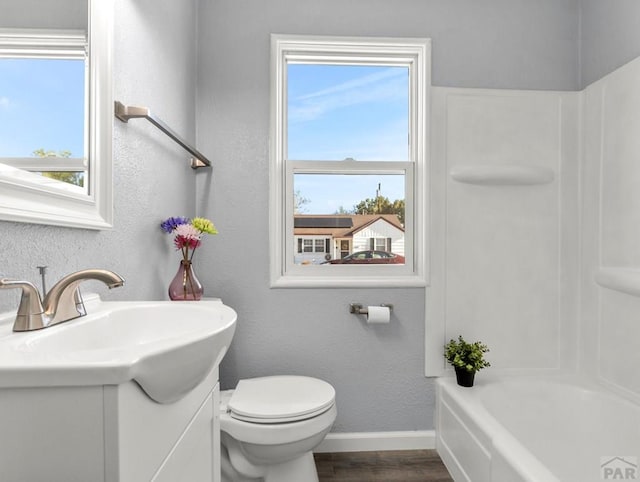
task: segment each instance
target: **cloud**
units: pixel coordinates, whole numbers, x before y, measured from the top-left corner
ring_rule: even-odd
[[[9,98],[4,96],[0,96],[0,108],[2,109],[6,109],[10,107],[11,103],[10,99]]]
[[[319,91],[298,97],[298,100],[303,100],[326,96],[347,91],[351,91],[364,86],[381,82],[391,78],[405,77],[405,69],[401,70],[393,68],[391,68],[366,75]]]
[[[370,74],[324,89],[291,99],[288,113],[289,121],[295,123],[315,120],[334,110],[359,104],[384,101],[399,98],[406,98],[407,92],[407,69],[390,68]]]

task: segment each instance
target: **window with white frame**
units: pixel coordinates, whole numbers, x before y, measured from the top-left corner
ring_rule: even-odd
[[[297,237],[297,253],[324,253],[329,252],[329,238],[313,238]]]
[[[48,187],[87,194],[87,139],[88,113],[86,107],[88,74],[87,37],[85,31],[56,30],[0,29],[0,168],[6,171],[18,169],[33,174],[24,174],[34,181]]]
[[[427,142],[430,75],[430,41],[425,39],[346,38],[272,35],[272,96],[270,189],[271,286],[418,286],[426,284],[426,217],[428,150]],[[345,246],[349,249],[360,246],[397,255],[393,264],[380,262],[364,265],[340,264],[340,258],[346,257]],[[326,251],[324,263],[309,263],[299,254],[312,252]],[[317,239],[304,235],[314,231]]]
[[[391,247],[392,243],[391,238],[371,238],[371,246],[373,250],[380,251],[391,251]]]

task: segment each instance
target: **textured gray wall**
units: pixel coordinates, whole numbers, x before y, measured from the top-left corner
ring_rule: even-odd
[[[199,261],[207,270],[200,272],[210,294],[220,296],[239,312],[238,328],[231,351],[223,362],[221,373],[223,386],[233,386],[239,378],[282,373],[306,374],[326,379],[337,388],[339,415],[333,430],[339,432],[432,429],[433,380],[424,378],[424,289],[269,289],[268,215],[269,67],[270,33],[342,35],[431,37],[433,44],[433,81],[436,85],[541,89],[576,89],[578,85],[577,45],[578,39],[578,3],[574,0],[492,0],[483,2],[455,0],[349,0],[272,0],[265,2],[246,0],[201,0],[199,17],[198,142],[204,151],[216,154],[211,184],[198,182],[199,210],[212,216],[221,233],[213,240],[217,253],[208,252]],[[349,302],[395,304],[391,325],[367,326],[360,317],[348,314]]]
[[[110,291],[98,282],[86,282],[86,290],[96,291],[111,299],[160,299],[165,296],[166,286],[178,268],[178,258],[170,246],[170,241],[159,229],[160,220],[171,215],[192,214],[194,207],[195,176],[188,166],[188,154],[143,119],[126,124],[114,120],[114,175],[115,225],[113,230],[100,232],[20,223],[0,222],[0,272],[12,277],[30,280],[40,286],[37,265],[49,265],[48,287],[61,276],[75,270],[93,267],[114,269],[128,281],[125,287]],[[177,131],[191,139],[195,133],[195,37],[193,30],[196,14],[194,1],[176,2],[169,0],[115,0],[114,60],[114,98],[126,104],[146,105]],[[18,293],[2,290],[0,294],[0,312],[17,308]]]
[[[87,29],[87,0],[56,0],[55,2],[39,0],[0,0],[0,28],[31,28],[80,29]]]
[[[636,0],[617,0],[613,1],[595,0],[582,0],[581,39],[580,65],[581,69],[581,88],[586,86],[640,55],[640,3]]]

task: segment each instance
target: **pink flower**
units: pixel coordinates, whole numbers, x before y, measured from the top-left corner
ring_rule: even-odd
[[[183,248],[191,249],[195,249],[201,245],[200,239],[198,239],[181,235],[176,235],[174,242],[176,249],[185,249]]]
[[[183,217],[171,217],[161,223],[160,228],[166,233],[174,235],[173,243],[177,250],[181,251],[184,260],[189,261],[192,259],[196,249],[201,245],[201,239],[204,234],[217,234],[217,231],[210,220],[203,218],[194,218],[193,220]]]
[[[194,239],[199,241],[201,238],[201,232],[194,227],[190,224],[182,224],[178,225],[174,231],[176,237],[180,236],[186,239]]]

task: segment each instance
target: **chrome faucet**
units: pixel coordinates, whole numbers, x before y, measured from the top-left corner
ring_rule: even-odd
[[[78,286],[82,281],[92,279],[101,281],[107,285],[110,289],[122,286],[125,282],[120,276],[111,271],[99,269],[88,269],[72,273],[59,280],[50,290],[42,301],[36,287],[31,282],[6,279],[0,279],[0,289],[22,288],[22,294],[16,318],[13,327],[13,331],[30,331],[45,328],[86,315],[86,311],[80,291]]]

